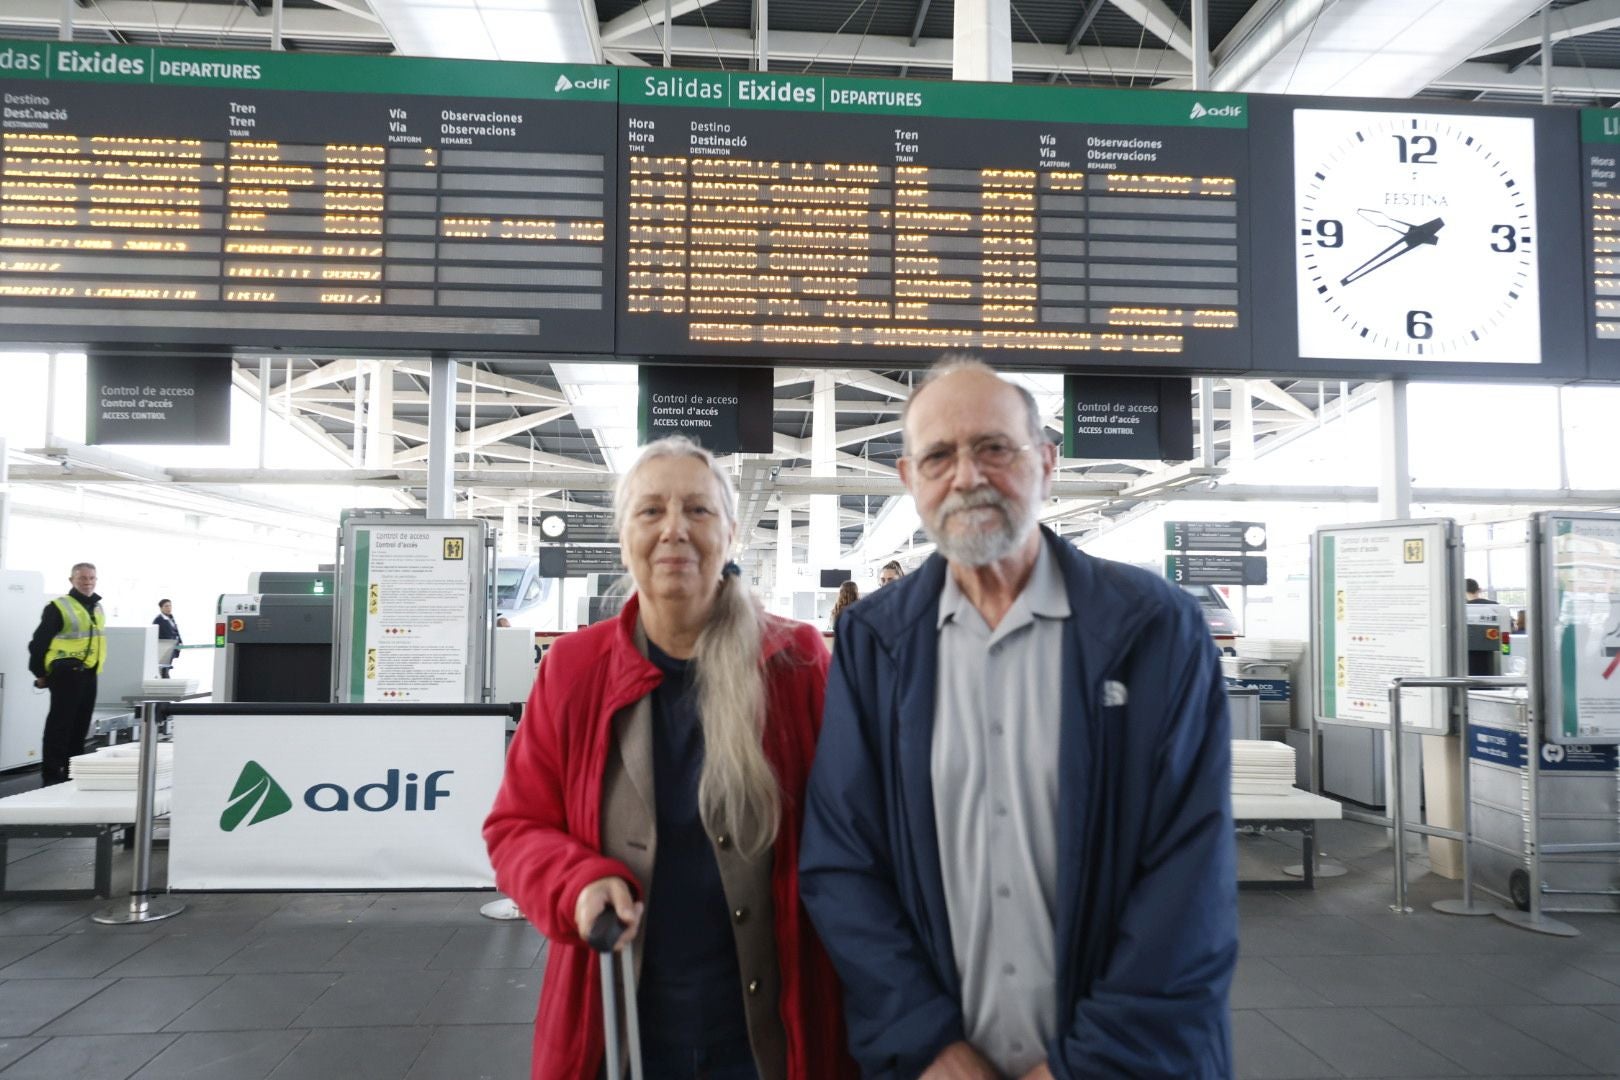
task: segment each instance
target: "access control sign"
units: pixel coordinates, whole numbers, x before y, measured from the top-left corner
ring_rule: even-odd
[[[488,715],[176,715],[170,862],[170,885],[177,889],[360,889],[481,888],[494,884],[480,831],[502,777],[506,714],[492,710]]]
[[[228,355],[129,353],[92,349],[87,356],[86,437],[87,445],[138,444],[187,445],[228,445],[230,441],[230,398],[232,363]]]

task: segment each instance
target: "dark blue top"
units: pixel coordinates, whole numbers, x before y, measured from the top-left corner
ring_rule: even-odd
[[[649,657],[665,676],[652,695],[652,735],[657,839],[639,988],[640,1020],[644,1042],[665,1045],[704,1047],[748,1041],[735,941],[715,854],[698,809],[698,785],[705,751],[691,661],[676,660],[649,643]]]

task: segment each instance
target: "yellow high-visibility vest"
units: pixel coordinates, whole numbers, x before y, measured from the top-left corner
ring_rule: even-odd
[[[52,640],[44,658],[44,665],[48,673],[54,661],[64,658],[79,658],[89,670],[99,670],[104,658],[105,648],[105,618],[103,608],[98,603],[92,614],[87,614],[79,601],[63,595],[53,601],[62,618],[62,628]]]

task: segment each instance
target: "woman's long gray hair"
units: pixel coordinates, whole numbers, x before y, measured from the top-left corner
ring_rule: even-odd
[[[714,606],[696,645],[696,686],[705,750],[698,795],[700,814],[711,835],[729,831],[740,852],[753,859],[773,844],[781,819],[780,787],[763,749],[766,689],[762,660],[763,608],[737,575],[723,575],[718,585]],[[626,518],[632,482],[643,465],[657,458],[688,457],[703,462],[716,482],[725,519],[735,526],[737,497],[730,479],[706,450],[683,436],[670,436],[648,444],[635,464],[619,479],[614,498],[615,523],[621,528]]]

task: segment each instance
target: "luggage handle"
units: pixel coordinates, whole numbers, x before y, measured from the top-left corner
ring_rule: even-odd
[[[606,1059],[606,1074],[609,1080],[619,1080],[623,1076],[619,1041],[617,997],[613,966],[613,949],[627,926],[610,906],[606,906],[594,921],[586,937],[586,942],[600,956]],[[633,953],[634,947],[632,942],[619,953],[625,990],[625,1015],[631,1080],[643,1080],[638,1011]]]

